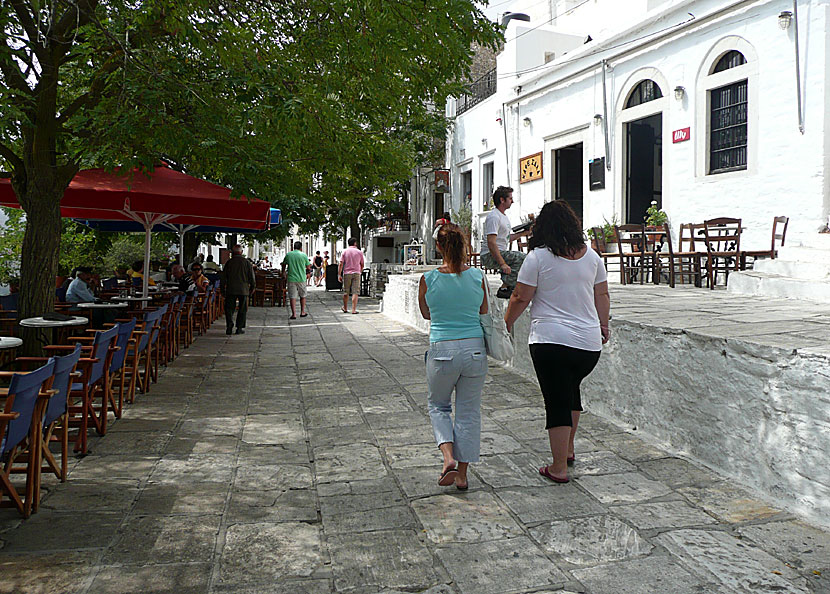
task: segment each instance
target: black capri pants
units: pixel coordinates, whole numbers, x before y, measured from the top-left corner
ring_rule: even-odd
[[[581,381],[593,370],[599,359],[601,351],[589,351],[552,343],[529,344],[530,353],[545,403],[546,415],[546,429],[563,426],[573,426],[571,411],[582,411],[580,388]]]

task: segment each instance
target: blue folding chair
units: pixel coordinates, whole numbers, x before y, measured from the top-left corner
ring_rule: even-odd
[[[44,390],[44,384],[50,381],[53,375],[55,366],[54,360],[49,360],[46,364],[33,372],[12,374],[9,389],[2,391],[5,401],[3,411],[0,415],[0,507],[15,507],[24,518],[28,518],[32,510],[41,463],[41,422],[50,397],[55,391],[50,389]],[[26,468],[26,485],[22,497],[17,488],[11,481],[11,473],[17,470],[14,464],[19,455],[25,452],[28,457]],[[4,494],[8,501],[3,500]]]

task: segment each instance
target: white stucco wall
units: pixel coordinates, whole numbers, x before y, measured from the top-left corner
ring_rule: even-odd
[[[739,339],[723,339],[695,332],[625,321],[624,315],[614,314],[612,321],[612,341],[604,347],[599,364],[583,384],[583,400],[587,409],[607,418],[636,427],[639,436],[666,444],[674,452],[697,460],[755,490],[771,501],[820,525],[830,526],[830,396],[830,358],[826,352],[803,350],[797,352],[755,344]],[[421,318],[417,302],[419,274],[390,276],[383,299],[383,314],[428,333],[430,324]],[[515,324],[516,356],[510,365],[523,376],[535,376],[526,346],[529,329],[529,316],[526,310]],[[495,276],[489,278],[492,289],[500,283]],[[499,316],[507,303],[498,299]]]
[[[447,144],[454,202],[460,202],[460,174],[468,170],[473,172],[473,208],[480,212],[482,205],[481,171],[484,163],[495,163],[495,185],[508,184],[515,188],[516,203],[508,213],[514,223],[552,198],[554,185],[552,150],[582,141],[584,162],[584,221],[587,228],[624,212],[624,122],[660,111],[663,115],[663,204],[676,234],[678,224],[720,216],[742,217],[746,230],[742,245],[748,249],[768,246],[773,216],[784,214],[791,218],[787,241],[795,243],[810,237],[826,220],[830,209],[828,165],[828,105],[826,79],[830,14],[827,2],[799,2],[799,26],[805,134],[798,132],[793,25],[787,32],[779,28],[777,14],[793,7],[788,0],[747,1],[706,0],[657,2],[647,22],[605,40],[597,40],[573,51],[548,67],[520,76],[500,70],[497,94],[456,118]],[[707,90],[719,81],[706,76],[718,57],[728,49],[740,49],[751,63],[741,67],[750,82],[748,170],[706,176]],[[606,56],[611,68],[606,75],[611,172],[606,172],[606,189],[592,192],[588,190],[587,160],[605,155],[603,125],[595,125],[594,114],[603,113],[601,63]],[[630,90],[645,77],[657,81],[665,97],[630,110],[621,109]],[[544,179],[518,184],[519,158],[542,151],[544,162]],[[691,140],[673,145],[671,132],[690,126]],[[560,32],[568,21],[582,33],[578,11],[555,22]],[[673,32],[666,28],[690,19],[687,11],[692,11],[696,18]],[[672,89],[683,85],[686,95],[678,102]],[[610,8],[602,18],[614,19],[613,3],[597,2]]]

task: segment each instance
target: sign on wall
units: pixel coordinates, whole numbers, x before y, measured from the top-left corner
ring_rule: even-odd
[[[603,157],[589,160],[589,190],[591,191],[605,188],[605,158]]]
[[[686,127],[686,128],[675,130],[672,137],[673,143],[677,143],[686,141],[690,139],[690,127]]]
[[[520,159],[520,184],[543,178],[542,153],[540,152],[535,154],[524,157]]]

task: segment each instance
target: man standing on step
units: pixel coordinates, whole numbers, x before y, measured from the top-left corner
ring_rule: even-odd
[[[343,290],[343,302],[342,311],[347,314],[348,308],[348,298],[351,293],[352,296],[352,314],[357,314],[357,306],[360,289],[360,284],[361,276],[364,265],[364,256],[362,252],[358,247],[356,238],[350,238],[348,241],[348,247],[341,256],[338,271],[338,279],[341,281]]]
[[[307,283],[307,272],[311,264],[307,255],[302,251],[302,242],[298,241],[293,244],[294,250],[287,253],[282,263],[282,273],[285,277],[287,267],[287,286],[291,312],[290,319],[296,319],[296,300],[300,299],[301,310],[300,317],[307,317],[306,307]]]
[[[243,247],[237,244],[232,247],[232,256],[225,264],[220,279],[220,289],[225,299],[226,335],[232,334],[234,325],[233,314],[238,301],[239,308],[236,320],[236,334],[245,334],[246,318],[249,295],[255,290],[256,284],[253,266],[243,255]]]
[[[497,292],[497,297],[508,299],[516,285],[518,272],[526,255],[521,252],[508,250],[510,242],[521,236],[528,235],[527,231],[519,233],[511,233],[511,222],[504,212],[513,205],[513,189],[509,187],[499,186],[493,194],[494,207],[486,217],[484,225],[484,233],[485,237],[481,244],[480,251],[481,266],[486,269],[499,269],[503,285]]]

